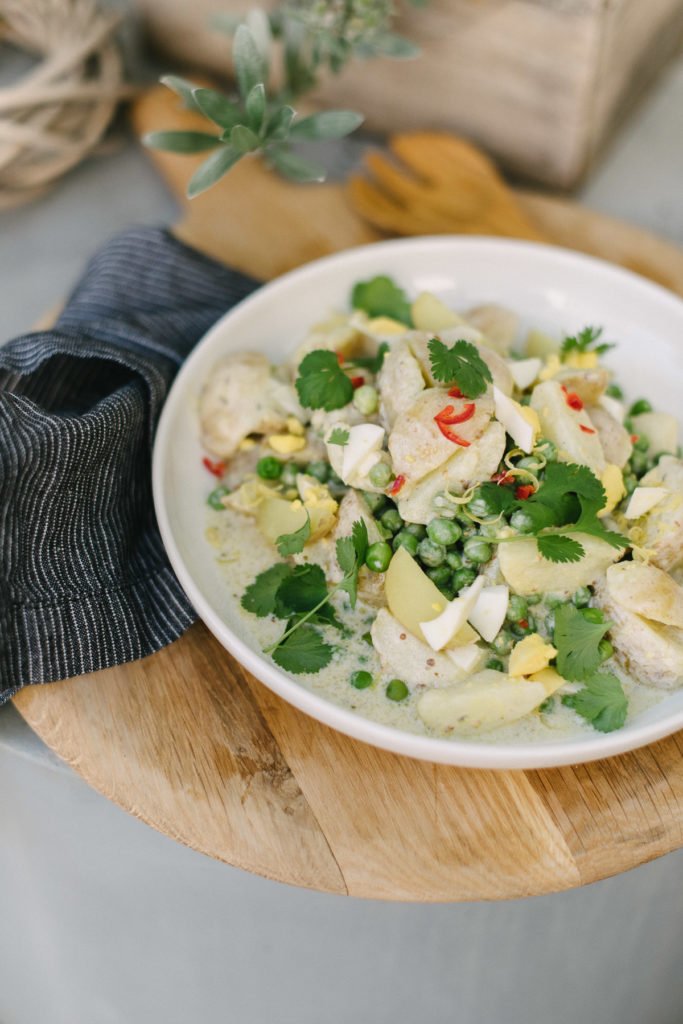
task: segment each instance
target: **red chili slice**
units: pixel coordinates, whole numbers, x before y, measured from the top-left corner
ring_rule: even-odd
[[[340,352],[336,352],[336,357],[340,366],[343,366],[345,359],[344,355]]]
[[[212,474],[217,477],[220,477],[224,474],[226,467],[225,461],[214,461],[205,456],[202,460],[204,467]]]
[[[523,629],[528,629],[529,627],[529,623],[527,619],[521,619],[518,623],[519,627]]]
[[[532,484],[524,484],[518,486],[515,491],[515,497],[519,500],[526,500],[534,493],[535,489]]]
[[[398,494],[405,484],[406,480],[405,475],[399,474],[392,483],[388,489],[387,493],[392,496]]]
[[[448,405],[434,417],[435,421],[442,424],[451,425],[459,424],[467,421],[474,416],[476,407],[475,403],[468,403],[461,413],[455,413],[454,406]]]
[[[636,444],[639,439],[639,435],[635,434],[630,434],[630,439],[632,444]]]
[[[463,447],[467,447],[470,446],[470,442],[462,438],[451,430],[447,424],[437,419],[435,421],[437,426],[444,437],[450,441]]]
[[[354,390],[364,385],[365,381],[363,376],[356,376],[351,378],[351,383],[354,389]]]
[[[591,435],[596,433],[596,430],[584,424],[579,424],[580,428],[583,432],[587,434],[591,434]]]
[[[458,386],[453,386],[448,392],[449,397],[460,398],[464,397],[461,391]]]
[[[564,394],[567,405],[575,411],[582,411],[585,405],[579,395],[574,392],[569,392],[563,384],[561,388]]]
[[[501,472],[491,477],[491,481],[495,483],[500,486],[505,486],[511,484],[515,478],[512,475],[506,472]]]

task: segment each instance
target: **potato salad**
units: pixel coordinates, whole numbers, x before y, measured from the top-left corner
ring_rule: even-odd
[[[561,338],[533,330],[523,337],[516,313],[493,305],[457,312],[429,292],[410,299],[393,280],[381,276],[354,286],[349,310],[314,326],[287,364],[275,366],[257,352],[230,354],[215,366],[201,393],[199,413],[207,469],[208,538],[216,548],[245,628],[280,668],[336,702],[396,727],[442,737],[545,737],[587,730],[611,731],[683,681],[683,472],[676,419],[639,398],[628,402],[602,359],[616,343],[595,326]]]

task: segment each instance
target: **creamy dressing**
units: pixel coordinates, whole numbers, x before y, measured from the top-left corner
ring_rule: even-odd
[[[416,710],[417,700],[426,687],[415,685],[411,694],[402,702],[390,701],[385,694],[385,687],[391,676],[382,673],[378,657],[373,647],[362,637],[371,627],[376,611],[359,601],[355,610],[350,609],[346,595],[338,594],[333,599],[339,617],[351,635],[345,637],[332,627],[321,630],[326,640],[338,648],[331,663],[318,673],[289,675],[294,682],[342,707],[356,712],[379,723],[420,735],[441,735],[425,727]],[[228,599],[240,623],[240,635],[260,650],[276,640],[283,632],[284,622],[273,617],[259,618],[245,611],[240,604],[243,593],[259,574],[281,559],[274,546],[264,539],[253,520],[229,508],[221,512],[208,510],[206,538],[216,551],[216,562],[225,580]],[[563,706],[560,699],[556,699],[551,713],[535,712],[516,722],[476,735],[451,735],[451,739],[507,744],[515,743],[560,741],[596,732],[592,726],[571,709]],[[663,698],[665,693],[639,684],[626,675],[612,660],[601,665],[601,670],[614,672],[620,678],[629,701],[627,723]],[[350,676],[357,670],[369,671],[375,680],[373,687],[358,691],[350,684]]]

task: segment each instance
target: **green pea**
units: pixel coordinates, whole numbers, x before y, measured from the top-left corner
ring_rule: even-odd
[[[396,508],[391,508],[391,507],[381,514],[380,521],[383,526],[395,533],[402,529],[403,525],[403,520]]]
[[[477,573],[471,569],[464,568],[454,571],[452,579],[452,583],[454,590],[458,592],[463,589],[472,585],[477,577]]]
[[[377,531],[379,535],[382,540],[391,541],[393,538],[393,532],[382,524],[381,522],[377,522],[376,525]]]
[[[382,494],[377,494],[372,492],[364,491],[363,490],[362,495],[369,509],[375,516],[380,515],[383,510],[388,507],[388,499]]]
[[[221,499],[230,493],[230,489],[223,485],[219,485],[208,495],[207,502],[210,507],[219,511],[226,509]]]
[[[376,487],[383,488],[387,487],[393,476],[390,466],[387,463],[379,461],[370,469],[369,478],[371,484]]]
[[[568,601],[566,597],[556,594],[548,594],[545,599],[547,604],[549,608],[553,609],[568,603]]]
[[[295,487],[299,471],[299,467],[294,463],[287,463],[281,468],[280,476],[282,484],[286,487]],[[275,458],[267,461],[278,462]]]
[[[511,622],[516,622],[527,617],[528,611],[527,601],[522,597],[518,595],[511,595],[509,598],[506,616],[507,620]]]
[[[641,452],[647,452],[650,446],[650,442],[648,438],[644,435],[640,435],[634,443],[634,450]]]
[[[538,472],[542,467],[538,460],[532,456],[525,456],[516,463],[516,468],[526,470],[533,472]]]
[[[573,605],[578,608],[583,608],[588,606],[592,595],[588,587],[580,587],[574,594],[572,598]]]
[[[280,479],[283,473],[283,463],[275,457],[269,456],[265,456],[258,460],[256,468],[258,474],[262,479],[273,480]]]
[[[371,686],[373,682],[373,676],[367,671],[360,670],[352,673],[350,680],[350,684],[355,688],[359,690],[365,689]]]
[[[446,558],[446,562],[448,566],[452,569],[457,570],[463,568],[463,564],[461,555],[457,551],[447,552]]]
[[[371,415],[378,409],[378,394],[376,389],[371,385],[365,384],[357,388],[354,393],[353,399],[353,403],[358,410],[365,416]]]
[[[650,412],[652,411],[652,405],[646,398],[640,398],[631,405],[628,411],[629,416],[635,416]]]
[[[529,513],[522,509],[517,509],[512,515],[510,519],[510,524],[513,529],[522,534],[533,532],[534,528],[534,521]]]
[[[638,478],[633,474],[629,474],[624,477],[624,485],[626,493],[626,496],[630,496],[638,485]]]
[[[611,397],[619,400],[623,400],[624,396],[623,391],[620,386],[614,383],[608,385],[606,390],[606,394]]]
[[[490,545],[484,539],[477,537],[473,537],[466,540],[463,547],[465,557],[478,564],[482,564],[488,562],[492,555],[492,550]]]
[[[486,664],[486,669],[502,672],[504,671],[504,667],[503,662],[498,659],[490,659]]]
[[[401,530],[394,538],[392,544],[393,550],[396,551],[400,547],[405,548],[414,558],[417,554],[418,548],[418,539],[405,530]]]
[[[455,596],[456,592],[450,585],[442,585],[438,587],[440,592],[445,598],[449,602],[453,600]]]
[[[388,568],[392,555],[392,550],[389,544],[385,541],[379,541],[370,545],[367,551],[365,563],[370,570],[377,573],[385,572]]]
[[[546,630],[548,637],[552,638],[554,633],[555,627],[555,610],[550,610],[547,615],[545,622]]]
[[[491,643],[491,646],[496,653],[502,655],[506,655],[510,653],[514,644],[514,640],[511,634],[505,630],[501,630],[496,636]]]
[[[497,522],[493,523],[484,523],[480,525],[479,534],[481,537],[486,539],[491,538],[496,538],[500,527],[500,523]]]
[[[420,559],[424,564],[430,567],[435,567],[441,565],[445,559],[446,555],[446,549],[441,545],[434,542],[427,537],[419,542],[417,551]]]
[[[596,624],[600,624],[604,622],[604,616],[601,610],[596,608],[587,607],[581,609],[581,614],[586,621]]]
[[[458,523],[448,519],[438,517],[431,520],[427,527],[427,536],[435,543],[448,547],[452,546],[459,541],[462,535],[462,530]]]
[[[321,483],[325,483],[329,480],[331,468],[327,462],[320,460],[318,461],[314,461],[308,464],[305,470],[305,473],[319,480]]]
[[[555,461],[557,457],[557,447],[553,442],[546,438],[542,438],[537,441],[534,449],[544,456],[547,462]]]
[[[449,585],[452,573],[450,568],[445,563],[436,567],[428,569],[427,574],[438,587],[444,586],[445,585]]]
[[[408,532],[415,536],[418,540],[422,540],[426,535],[426,530],[425,526],[421,524],[407,523],[404,528]]]
[[[528,605],[530,606],[538,604],[542,601],[542,594],[531,594],[526,596],[526,600]]]
[[[481,495],[481,492],[475,492],[468,504],[468,511],[474,516],[478,518],[483,519],[495,514],[496,510],[491,505],[487,499]]]
[[[605,637],[600,641],[598,649],[602,661],[609,659],[613,655],[614,651],[613,645]]]
[[[644,475],[648,469],[648,461],[647,456],[642,452],[634,449],[630,462],[632,472],[638,477]]]
[[[522,638],[529,635],[534,632],[536,629],[535,619],[527,612],[527,616],[519,621],[510,624],[510,630],[516,638]]]
[[[392,679],[388,684],[385,691],[387,698],[393,701],[398,702],[405,700],[410,692],[405,682],[399,679]]]

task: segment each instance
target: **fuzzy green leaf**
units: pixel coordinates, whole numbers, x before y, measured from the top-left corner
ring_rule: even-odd
[[[245,105],[250,127],[254,132],[258,133],[262,130],[266,109],[266,95],[263,83],[259,83],[252,88],[246,99]]]
[[[289,137],[304,140],[328,140],[341,138],[355,131],[362,123],[364,119],[362,115],[349,110],[339,110],[316,113],[295,121],[292,125]]]
[[[215,90],[207,88],[196,88],[193,94],[197,106],[203,114],[224,130],[229,130],[240,121],[241,114],[239,106],[231,101],[228,97]]]
[[[233,60],[240,93],[244,100],[255,86],[264,82],[266,73],[265,64],[250,30],[245,24],[240,24],[235,33],[233,47]]]
[[[220,139],[216,136],[197,131],[183,131],[169,130],[149,133],[143,137],[144,144],[151,148],[183,154],[192,154],[216,148],[221,145]]]
[[[298,183],[321,182],[325,180],[326,174],[325,168],[294,153],[282,147],[271,147],[267,154],[268,161],[281,175],[290,180]]]
[[[241,124],[236,124],[232,129],[230,133],[230,143],[236,151],[242,154],[248,153],[260,148],[261,143],[257,135],[248,127]]]
[[[195,111],[199,109],[193,94],[197,87],[194,83],[175,75],[166,75],[161,77],[160,82],[179,96],[183,102],[183,106],[187,109]]]
[[[238,152],[228,144],[222,144],[220,149],[201,164],[190,180],[187,191],[188,198],[193,198],[209,188],[224,176],[244,154]]]
[[[266,132],[266,137],[268,141],[281,141],[288,138],[291,124],[295,114],[294,109],[290,106],[286,105],[279,108],[270,118]]]

